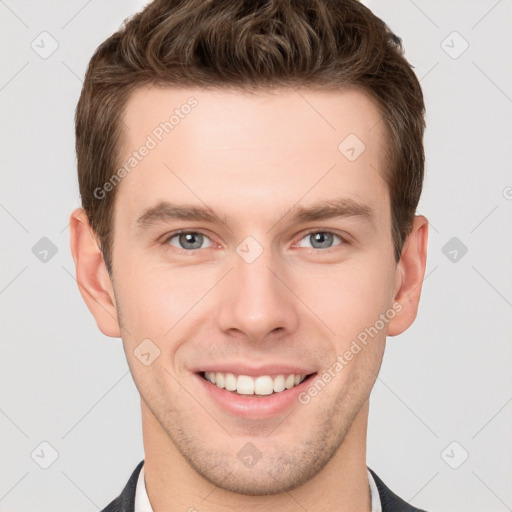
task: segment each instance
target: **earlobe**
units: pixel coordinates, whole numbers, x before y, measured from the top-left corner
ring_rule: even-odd
[[[428,237],[428,220],[423,216],[416,216],[413,221],[413,225],[411,231],[406,240],[403,247],[401,257],[397,265],[396,271],[395,292],[394,301],[400,304],[400,313],[391,320],[388,325],[388,336],[394,336],[400,334],[410,327],[416,318],[426,266],[427,247]]]
[[[76,277],[80,292],[89,309],[93,315],[99,328],[105,335],[113,337],[121,337],[114,293],[101,251],[98,246],[94,233],[89,223],[86,212],[83,208],[76,208],[70,216],[70,245],[76,271]]]

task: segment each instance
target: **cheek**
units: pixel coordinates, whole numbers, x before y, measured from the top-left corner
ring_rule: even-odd
[[[394,282],[394,273],[391,265],[386,264],[380,251],[369,251],[338,263],[298,265],[283,268],[282,277],[292,291],[287,298],[299,312],[303,312],[307,323],[324,324],[326,336],[348,341],[362,330],[372,324],[388,308]],[[141,257],[125,258],[118,275],[116,288],[126,329],[134,339],[134,343],[145,338],[165,339],[167,344],[174,334],[196,322],[205,322],[204,314],[214,295],[216,303],[223,298],[214,292],[210,298],[204,297],[225,271],[220,264],[174,267],[160,263],[146,261]]]
[[[147,338],[162,338],[176,322],[178,317],[183,315],[182,310],[187,301],[183,293],[178,293],[178,290],[187,289],[173,276],[166,277],[164,273],[134,261],[127,262],[117,276],[116,296],[118,296],[119,304],[126,333],[135,342]]]
[[[297,279],[299,295],[313,312],[327,324],[340,341],[349,339],[353,337],[366,327],[373,325],[381,313],[385,312],[390,306],[394,280],[394,273],[391,268],[366,259],[331,266],[319,272],[311,271]]]

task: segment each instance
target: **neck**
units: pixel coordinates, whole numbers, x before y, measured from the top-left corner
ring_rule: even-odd
[[[366,464],[366,439],[368,412],[368,400],[363,406],[354,420],[342,443],[327,464],[310,480],[300,487],[278,494],[253,496],[235,493],[216,486],[207,480],[192,467],[176,447],[143,401],[141,400],[144,449],[145,453],[144,471],[146,488],[153,512],[164,512],[187,511],[216,512],[238,510],[253,512],[268,510],[322,512],[332,511],[334,506],[339,512],[371,512],[371,503]]]

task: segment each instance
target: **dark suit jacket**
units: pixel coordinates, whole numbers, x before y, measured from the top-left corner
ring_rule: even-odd
[[[102,512],[134,512],[134,503],[135,493],[138,476],[145,460],[142,460],[136,467],[121,494],[108,505]],[[379,492],[382,505],[382,512],[425,512],[424,510],[415,508],[407,503],[391,491],[372,470],[368,467],[374,479]]]

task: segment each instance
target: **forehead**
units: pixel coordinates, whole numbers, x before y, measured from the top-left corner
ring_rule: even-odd
[[[193,124],[195,133],[203,137],[202,144],[220,149],[222,141],[231,147],[242,142],[249,143],[252,137],[267,131],[274,139],[291,141],[295,134],[299,140],[305,135],[313,141],[324,138],[328,134],[334,143],[351,129],[365,142],[372,142],[374,138],[379,138],[383,126],[382,117],[374,100],[360,89],[348,88],[334,91],[307,89],[285,88],[252,92],[239,90],[214,88],[204,89],[144,86],[135,89],[128,100],[124,116],[124,126],[127,130],[124,144],[129,148],[137,145],[141,134],[151,134],[158,139],[171,133],[162,126],[169,122],[174,136],[187,131],[183,126]],[[193,120],[185,123],[187,117]],[[285,133],[280,128],[286,128]],[[281,146],[280,151],[286,150]]]
[[[245,209],[249,215],[257,205],[259,210],[278,207],[276,201],[285,208],[298,201],[322,198],[328,192],[333,199],[341,194],[356,199],[366,198],[369,202],[387,201],[387,187],[384,180],[384,122],[375,102],[359,90],[322,91],[307,89],[278,89],[254,93],[223,89],[159,88],[147,86],[135,90],[127,104],[123,121],[124,138],[121,150],[121,166],[131,161],[126,176],[118,186],[117,199],[126,214],[135,217],[138,211],[160,200],[202,203],[227,210],[228,204]]]

